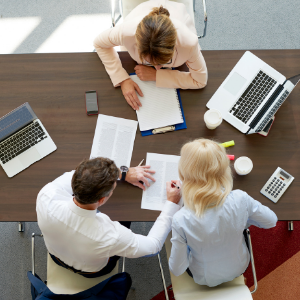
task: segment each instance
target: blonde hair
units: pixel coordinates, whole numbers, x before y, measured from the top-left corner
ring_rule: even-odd
[[[217,143],[211,140],[205,139],[197,139],[184,145],[181,150],[181,157],[179,163],[179,176],[182,183],[182,193],[185,206],[195,212],[196,216],[203,216],[206,210],[210,208],[221,206],[232,189],[233,181],[228,156],[227,158],[225,148],[221,146]]]
[[[164,64],[168,63],[173,56],[174,51],[177,37],[177,33],[175,28],[169,17],[170,15],[168,10],[160,6],[161,7],[156,7],[146,16],[142,20],[138,25],[135,36],[136,37],[138,52],[142,62],[146,57],[150,60],[149,62],[154,65],[160,64]]]

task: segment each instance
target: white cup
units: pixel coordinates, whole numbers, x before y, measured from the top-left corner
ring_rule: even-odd
[[[211,109],[207,111],[206,112],[204,115],[204,121],[208,129],[214,129],[219,126],[222,122],[222,116],[220,111],[213,109]]]
[[[253,164],[251,159],[245,156],[241,156],[243,157],[240,157],[235,161],[234,166],[235,170],[238,175],[246,175],[250,173],[253,168]]]

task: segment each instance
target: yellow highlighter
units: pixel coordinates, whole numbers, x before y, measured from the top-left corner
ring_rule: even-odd
[[[233,140],[231,141],[230,141],[219,144],[220,145],[224,147],[228,147],[236,145],[235,144]]]

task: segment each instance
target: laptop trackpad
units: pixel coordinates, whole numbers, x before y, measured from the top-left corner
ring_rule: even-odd
[[[247,80],[243,77],[236,72],[232,74],[230,78],[229,78],[224,86],[224,90],[225,89],[229,92],[234,96],[238,95],[237,94],[243,86],[244,84]]]
[[[35,148],[32,148],[18,156],[18,158],[24,166],[25,167],[27,167],[38,160],[41,159],[41,155],[39,153]]]

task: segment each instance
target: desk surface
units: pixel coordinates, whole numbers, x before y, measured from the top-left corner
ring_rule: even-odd
[[[96,53],[73,53],[71,54],[40,54],[0,55],[0,115],[2,116],[25,102],[29,102],[33,109],[48,131],[58,148],[56,151],[12,178],[8,178],[1,167],[0,172],[0,221],[36,221],[35,203],[38,192],[46,184],[67,171],[74,169],[83,158],[89,158],[96,124],[97,116],[87,116],[85,112],[84,92],[88,90],[98,90],[99,111],[104,114],[136,120],[136,114],[127,104],[119,88],[114,88],[105,70]],[[218,129],[212,131],[207,129],[203,121],[203,116],[206,110],[205,105],[245,51],[203,51],[208,69],[208,86],[201,90],[181,90],[181,96],[188,129],[154,136],[142,137],[138,129],[132,156],[131,166],[135,166],[145,157],[147,152],[178,155],[181,147],[185,142],[201,137],[210,138],[223,142],[234,139],[236,145],[228,149],[228,153],[237,156],[247,156],[252,159],[254,166],[253,171],[247,176],[239,176],[234,172],[234,189],[242,189],[275,212],[280,220],[300,220],[300,187],[299,183],[300,169],[299,135],[300,131],[300,90],[298,85],[277,113],[275,121],[268,137],[264,137],[256,134],[246,136],[224,121]],[[154,221],[159,214],[158,211],[140,210],[142,190],[125,183],[119,182],[112,198],[100,209],[114,220],[147,221]],[[300,73],[300,50],[261,50],[252,52],[287,77]],[[295,176],[295,180],[277,204],[275,204],[260,194],[260,190],[270,176],[278,166]],[[129,72],[133,71],[135,63],[126,52],[120,53],[124,68]]]

